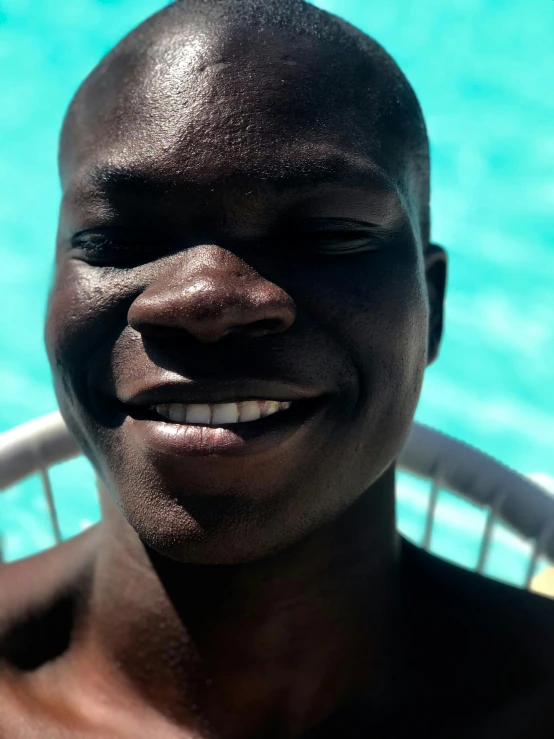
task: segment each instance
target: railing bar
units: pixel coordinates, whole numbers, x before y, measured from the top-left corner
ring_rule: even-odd
[[[429,551],[432,535],[435,513],[438,500],[439,488],[440,488],[438,476],[436,474],[432,479],[432,484],[427,515],[425,531],[423,539],[422,546],[426,551]]]
[[[96,491],[97,497],[100,503],[101,503],[101,501],[102,491],[105,490],[103,484],[98,475],[95,475],[96,483]]]
[[[549,540],[554,533],[554,520],[550,520],[545,526],[539,536],[535,540],[532,557],[531,557],[527,573],[524,587],[528,590],[534,575],[537,563],[539,558],[543,553]]]
[[[479,574],[483,573],[488,557],[494,524],[499,515],[507,496],[506,491],[501,491],[495,497],[492,505],[488,510],[488,512],[481,544],[476,570]]]
[[[55,540],[57,544],[61,543],[62,539],[60,527],[56,509],[49,475],[46,468],[41,468],[40,471],[44,491],[49,512]]]

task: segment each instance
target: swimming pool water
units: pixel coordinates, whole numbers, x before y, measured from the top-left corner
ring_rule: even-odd
[[[444,346],[438,362],[428,370],[417,418],[484,450],[525,474],[538,472],[554,477],[554,221],[551,214],[554,207],[554,3],[545,1],[531,5],[523,0],[454,0],[450,2],[406,0],[320,0],[316,4],[339,14],[371,34],[393,54],[414,86],[426,115],[432,146],[432,208],[434,240],[446,246],[450,254],[450,273]],[[59,190],[56,173],[56,144],[63,113],[79,82],[109,48],[134,25],[165,4],[159,0],[74,0],[61,6],[58,0],[0,0],[0,297],[0,432],[57,407],[42,342],[42,325],[51,274]],[[0,498],[0,524],[8,556],[15,558],[51,542],[37,480],[30,480]],[[98,517],[87,462],[80,460],[61,466],[55,473],[64,534],[69,535]],[[447,552],[453,524],[466,533],[456,545],[459,557],[473,558],[480,522],[456,504],[446,502],[435,548]],[[399,495],[399,524],[408,534],[421,526],[423,498],[414,485],[405,482]],[[506,552],[520,552],[504,531],[497,566],[515,572],[518,566]]]

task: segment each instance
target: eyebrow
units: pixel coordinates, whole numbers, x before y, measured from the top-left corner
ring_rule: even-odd
[[[138,169],[126,168],[115,168],[111,166],[98,166],[87,172],[83,177],[71,180],[67,187],[65,192],[77,197],[89,195],[113,196],[118,195],[142,198],[158,197],[164,193],[170,185],[169,181],[164,181]]]
[[[362,155],[341,152],[340,154],[328,155],[305,162],[288,160],[281,166],[263,174],[255,171],[235,170],[232,174],[215,181],[199,183],[185,178],[178,183],[169,178],[154,175],[141,169],[140,165],[121,167],[110,165],[98,165],[69,181],[65,190],[66,195],[73,199],[101,197],[108,198],[124,197],[140,199],[155,199],[165,196],[171,189],[188,188],[197,192],[204,189],[209,190],[225,181],[229,184],[239,182],[250,184],[257,189],[317,187],[325,184],[366,188],[385,193],[398,192],[389,175],[372,160]]]

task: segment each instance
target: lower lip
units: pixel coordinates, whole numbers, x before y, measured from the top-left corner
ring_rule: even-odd
[[[287,441],[294,436],[303,428],[312,423],[320,411],[319,405],[311,401],[301,401],[288,410],[279,412],[260,420],[220,427],[172,423],[159,420],[139,419],[128,415],[124,423],[141,447],[150,453],[173,456],[242,456],[263,453]]]

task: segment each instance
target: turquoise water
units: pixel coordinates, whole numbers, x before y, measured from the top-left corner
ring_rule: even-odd
[[[554,477],[554,218],[554,3],[488,0],[427,1],[407,0],[321,0],[317,4],[346,18],[377,38],[397,59],[415,88],[425,112],[432,144],[432,194],[433,238],[448,248],[451,261],[445,342],[440,359],[428,372],[416,418],[481,448],[525,474],[538,473]],[[0,284],[2,299],[0,331],[0,432],[56,407],[42,340],[42,324],[51,273],[59,189],[56,173],[56,144],[63,113],[81,79],[128,29],[165,4],[157,0],[75,0],[62,4],[57,0],[0,0]],[[0,531],[4,531],[7,556],[14,558],[52,543],[38,481],[31,480],[0,497]],[[71,535],[98,516],[88,464],[82,460],[61,466],[54,473],[64,535]],[[475,559],[483,515],[443,496],[434,549],[470,564]],[[520,579],[526,550],[501,530],[489,565],[493,574]],[[421,527],[426,492],[405,480],[400,488],[399,526],[415,538]]]

